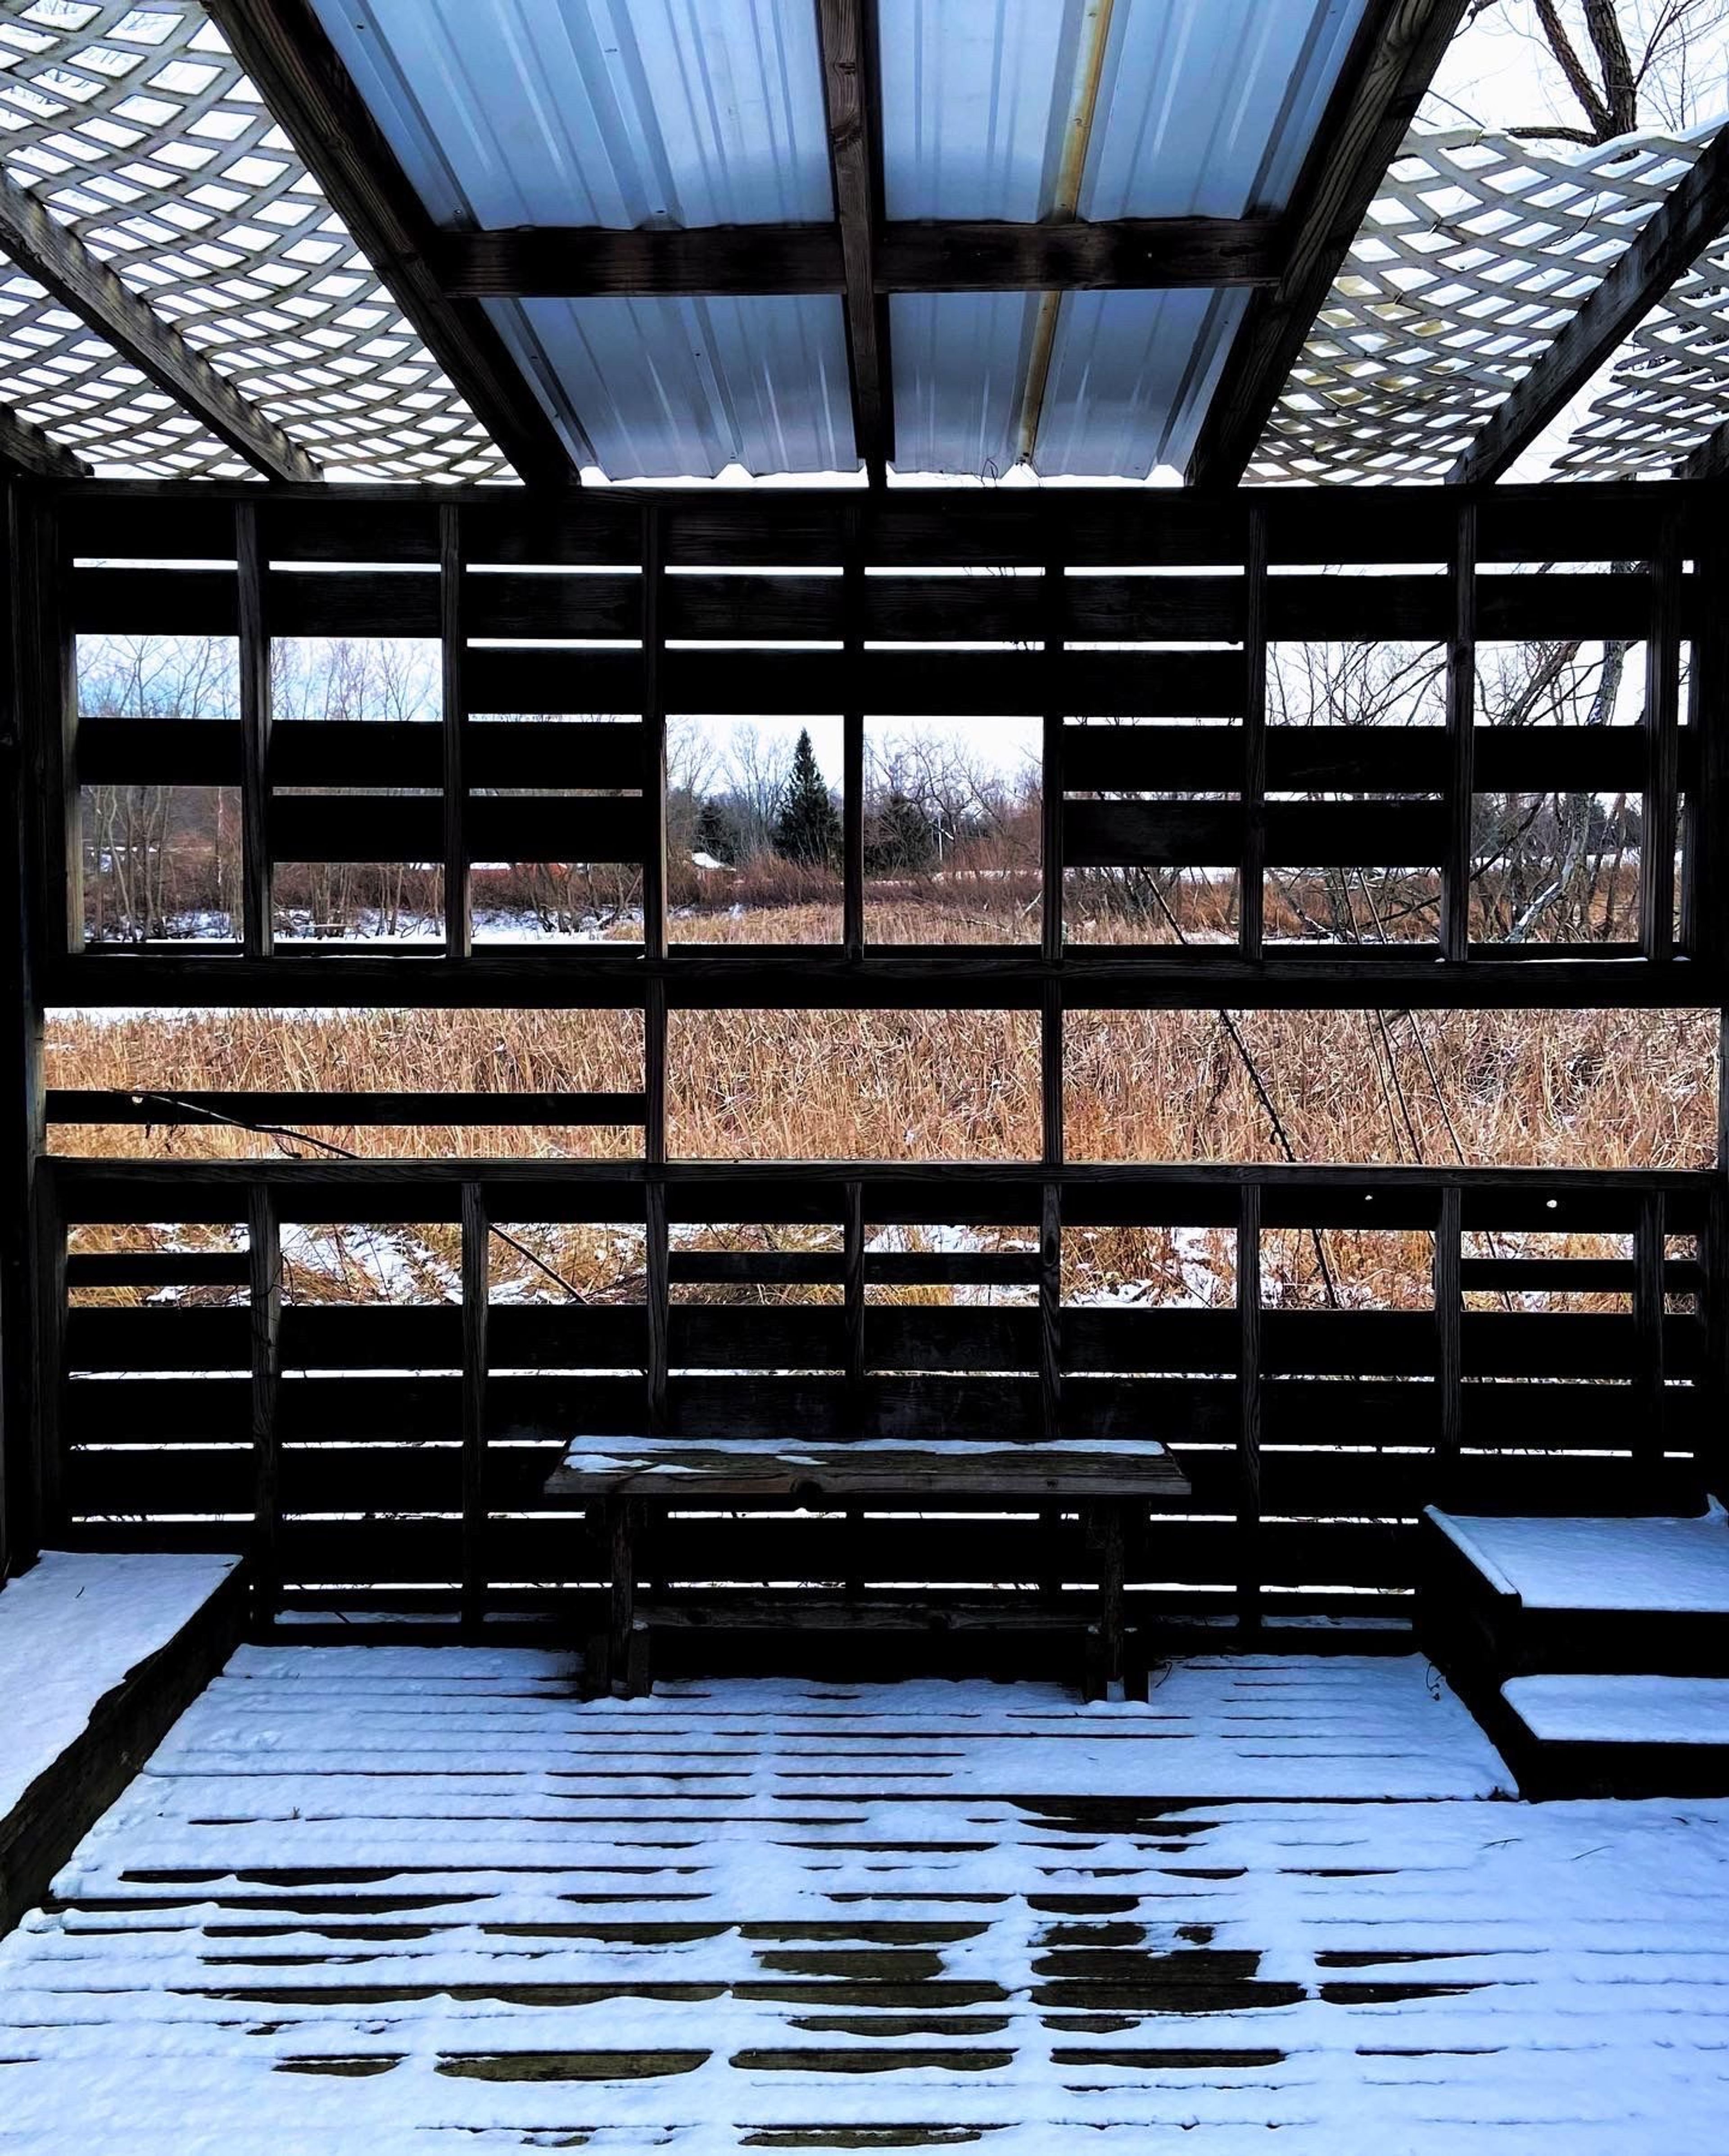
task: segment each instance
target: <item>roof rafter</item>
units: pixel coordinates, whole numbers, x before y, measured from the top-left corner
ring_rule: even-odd
[[[1493,413],[1447,475],[1451,485],[1483,484],[1496,480],[1562,410],[1639,323],[1729,224],[1729,126],[1716,135],[1549,346]]]
[[[1097,222],[913,221],[885,223],[875,249],[875,290],[885,292],[1213,288],[1273,284],[1280,271],[1285,231],[1279,219],[1183,218]],[[453,296],[752,295],[839,293],[846,289],[842,238],[838,225],[777,223],[670,229],[550,228],[441,234],[432,253],[443,290]]]
[[[93,476],[91,467],[80,456],[60,444],[10,408],[0,407],[0,471],[32,477],[60,480],[85,479]]]
[[[842,255],[843,282],[856,446],[871,485],[881,485],[893,451],[893,418],[887,305],[880,290],[877,255],[882,212],[880,141],[874,29],[869,0],[816,0],[830,157]]]
[[[1275,288],[1256,295],[1238,332],[1191,458],[1187,475],[1191,485],[1234,485],[1240,480],[1312,326],[1464,13],[1468,0],[1381,0],[1367,11],[1293,197],[1286,259]]]
[[[311,456],[212,367],[176,328],[137,295],[33,192],[0,172],[0,244],[18,269],[45,288],[247,461],[274,479],[307,481],[321,478],[320,468]]]
[[[440,289],[428,259],[441,238],[306,0],[204,0],[208,13],[315,176],[356,244],[390,290],[441,368],[526,483],[575,483],[577,476],[572,455],[477,301],[449,297]]]

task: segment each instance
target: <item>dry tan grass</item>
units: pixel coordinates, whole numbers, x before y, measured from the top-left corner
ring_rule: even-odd
[[[1716,1015],[1693,1011],[1261,1012],[1233,1014],[1290,1147],[1301,1161],[1699,1168],[1715,1157]],[[326,1011],[55,1013],[48,1027],[48,1081],[57,1087],[302,1092],[306,1106],[296,1126],[358,1154],[471,1158],[510,1153],[604,1159],[634,1157],[640,1135],[631,1128],[346,1128],[319,1121],[320,1096],[329,1092],[635,1091],[642,1083],[642,1020],[629,1011]],[[1039,1051],[1037,1015],[1021,1012],[675,1011],[670,1023],[670,1143],[674,1158],[1031,1161],[1040,1142]],[[1268,1108],[1219,1013],[1073,1012],[1065,1022],[1067,1154],[1076,1162],[1254,1162],[1284,1157]],[[1229,1302],[1234,1291],[1230,1236],[1152,1228],[1065,1235],[1065,1291],[1136,1301]],[[339,1235],[299,1251],[299,1292],[332,1298],[440,1299],[454,1290],[455,1239],[436,1231],[376,1230],[377,1247]],[[1423,1235],[1331,1238],[1328,1260],[1342,1301],[1416,1306],[1428,1299],[1429,1239]],[[525,1236],[557,1276],[585,1297],[629,1300],[642,1294],[640,1247],[628,1230],[571,1225]],[[229,1127],[57,1128],[57,1148],[81,1154],[244,1157],[310,1152],[295,1140]],[[1325,1292],[1311,1238],[1268,1239],[1268,1300],[1306,1302]],[[510,1294],[559,1292],[531,1262],[501,1243],[495,1251],[495,1287]],[[809,1247],[813,1231],[713,1229],[700,1240]],[[779,911],[731,924],[750,942],[786,936]],[[771,1300],[825,1291],[744,1291]]]

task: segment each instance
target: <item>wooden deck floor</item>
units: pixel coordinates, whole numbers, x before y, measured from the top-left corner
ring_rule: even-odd
[[[1043,1686],[690,1683],[642,1702],[578,1703],[557,1657],[523,1650],[245,1650],[80,1848],[50,1906],[0,1948],[0,2151],[126,2150],[128,2156],[580,2147],[608,2150],[955,2147],[1051,2156],[1075,2148],[1433,2156],[1716,2156],[1729,2102],[1729,1804],[1526,1805],[1493,1799],[1505,1776],[1475,1728],[1418,1660],[1290,1659],[1186,1664],[1143,1706],[1082,1707]]]

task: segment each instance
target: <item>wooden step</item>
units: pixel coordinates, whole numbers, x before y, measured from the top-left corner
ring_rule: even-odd
[[[1629,1797],[1729,1794],[1729,1678],[1660,1675],[1565,1674],[1515,1677],[1501,1688],[1507,1719],[1505,1739],[1525,1795]]]

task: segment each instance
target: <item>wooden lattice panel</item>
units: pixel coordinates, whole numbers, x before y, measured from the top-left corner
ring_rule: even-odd
[[[1588,475],[1642,469],[1668,470],[1680,464],[1729,418],[1729,245],[1720,241],[1679,283],[1618,354],[1613,373],[1557,462],[1557,470]]]
[[[1582,150],[1552,148],[1464,128],[1411,136],[1357,239],[1261,442],[1249,475],[1260,480],[1408,480],[1440,476],[1606,275],[1710,138],[1646,135]],[[1649,412],[1674,396],[1673,377],[1695,374],[1713,321],[1711,280],[1695,271],[1687,281],[1701,293],[1681,355],[1663,343],[1672,372],[1630,404],[1619,373],[1608,400],[1621,418],[1609,433],[1595,417],[1585,437],[1595,453],[1563,460],[1601,470],[1654,462]],[[1701,414],[1685,448],[1706,424]],[[1729,379],[1721,362],[1713,380]]]
[[[0,156],[12,180],[31,189],[192,346],[325,465],[344,475],[394,480],[500,476],[505,462],[406,321],[199,6],[129,5],[129,0],[0,0]],[[16,266],[0,259],[0,400],[102,470],[152,476],[244,475],[247,466]]]

